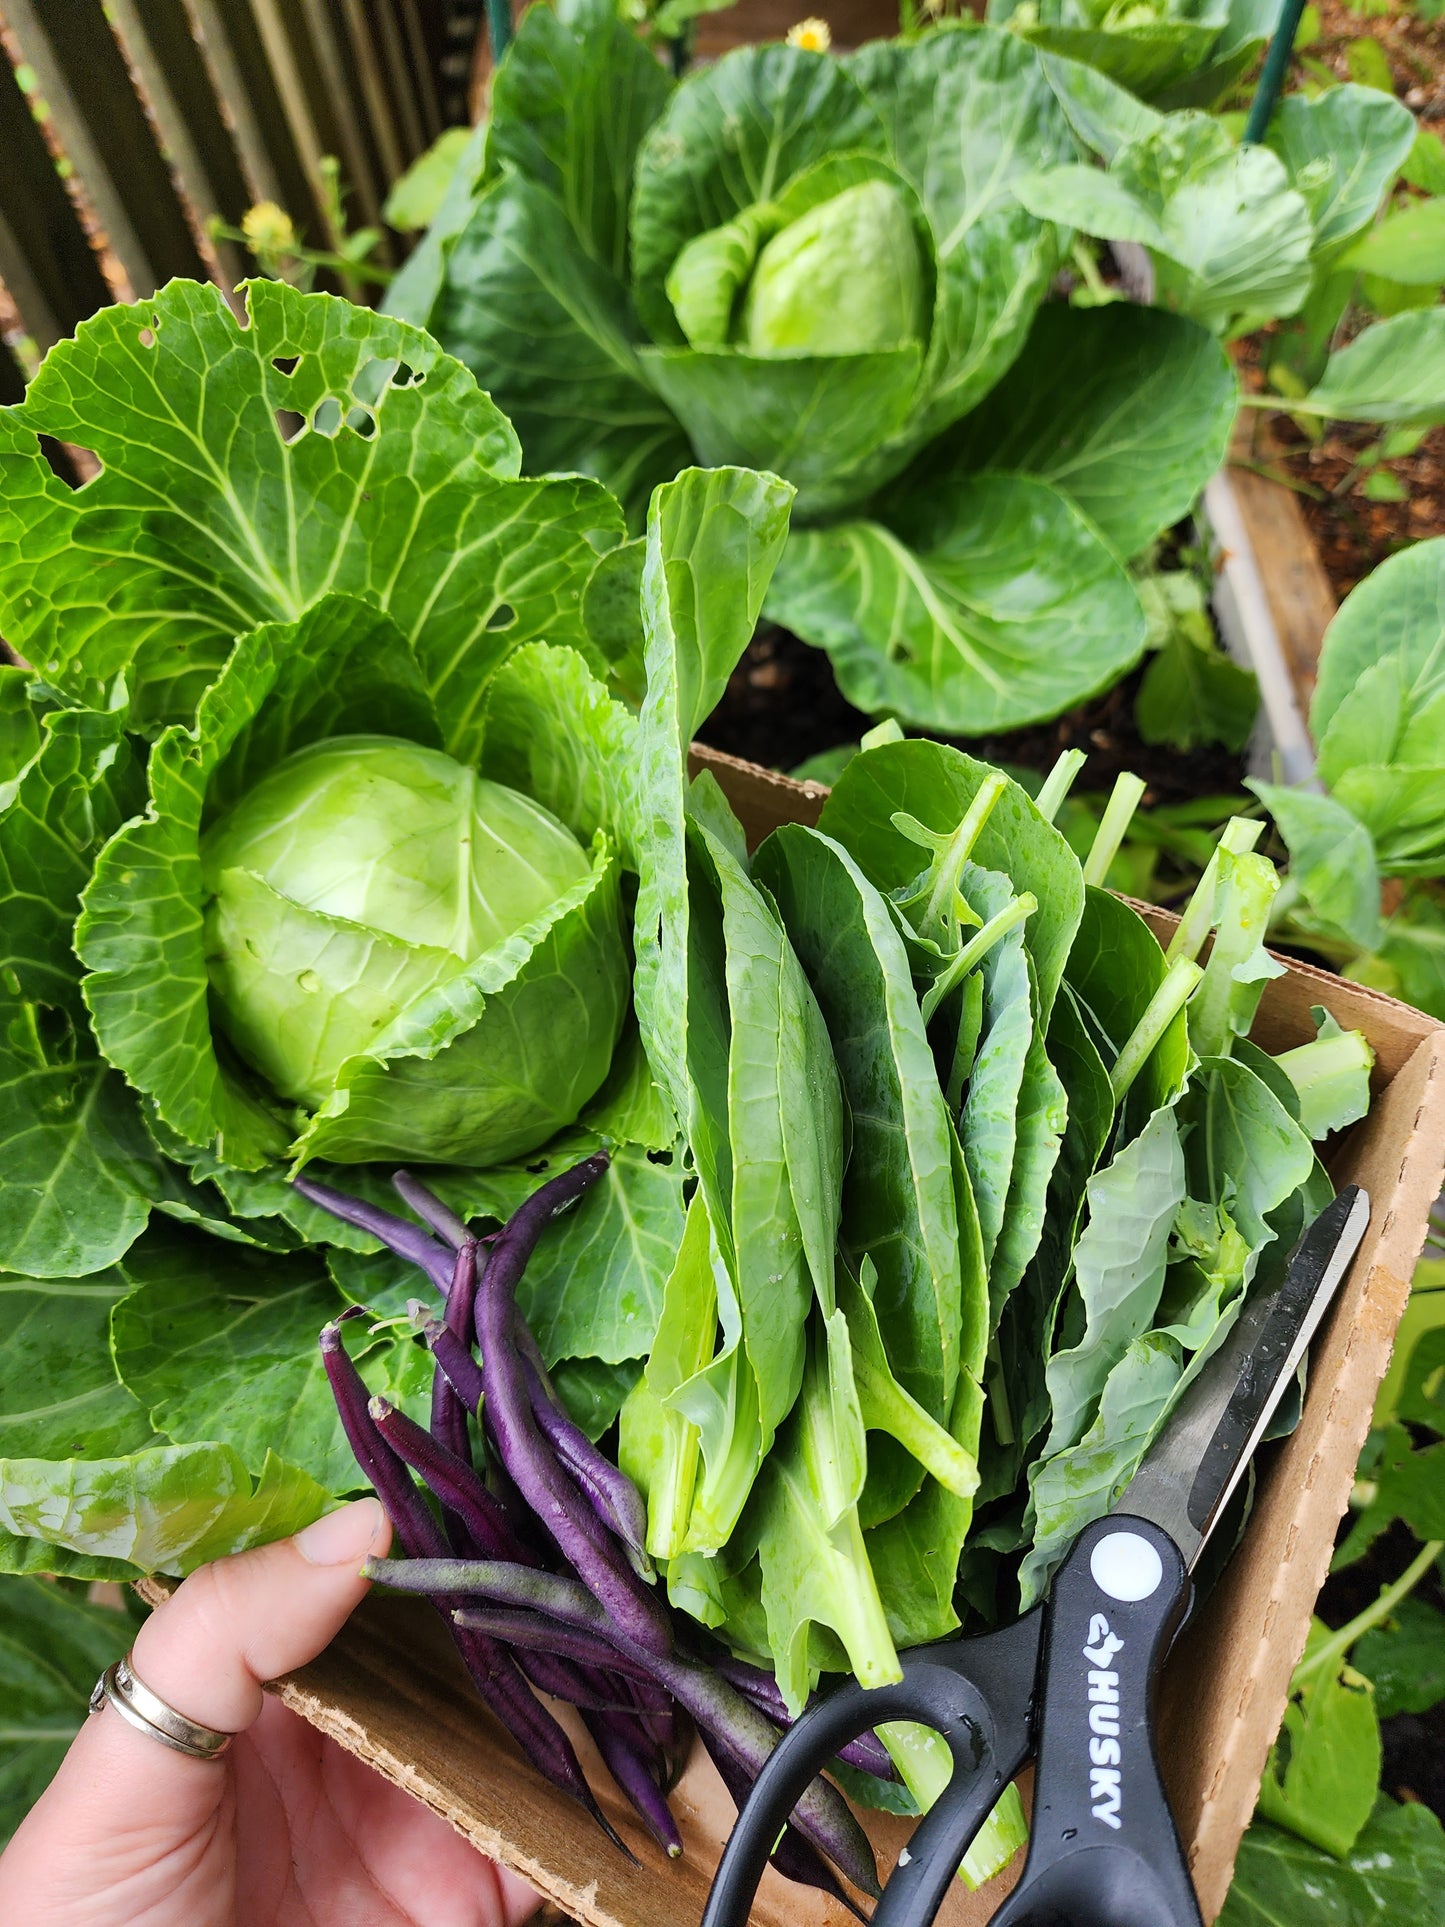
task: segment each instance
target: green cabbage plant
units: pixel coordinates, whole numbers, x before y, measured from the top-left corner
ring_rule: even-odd
[[[625,539],[621,509],[595,480],[520,480],[517,438],[469,374],[416,329],[331,298],[258,282],[240,321],[216,289],[176,282],[142,304],[106,308],[50,354],[19,406],[0,410],[0,631],[33,668],[0,671],[0,926],[0,1271],[82,1274],[121,1259],[155,1210],[287,1248],[310,1211],[283,1180],[295,1163],[439,1161],[471,1173],[507,1166],[574,1128],[653,1148],[673,1144],[671,1122],[609,1098],[628,1065],[630,948],[623,874],[637,869],[628,811],[630,715],[610,698],[582,611],[592,577]],[[66,486],[44,459],[41,436],[92,448],[104,466],[82,491]],[[627,1169],[655,1198],[663,1169]],[[650,1207],[636,1195],[623,1217],[646,1223]]]
[[[1043,170],[1019,183],[1019,196],[1035,213],[1097,237],[1141,246],[1148,257],[1155,301],[1218,332],[1242,333],[1273,317],[1301,315],[1307,332],[1318,338],[1320,366],[1355,277],[1341,267],[1353,241],[1368,228],[1412,149],[1414,118],[1400,103],[1374,89],[1347,83],[1310,100],[1296,95],[1279,103],[1263,143],[1240,145],[1221,121],[1196,111],[1162,114],[1096,89],[1088,139],[1107,167],[1068,164]],[[1440,388],[1423,368],[1424,390]]]
[[[1088,311],[1048,298],[1070,249],[1067,230],[1022,203],[1020,182],[1081,158],[1081,134],[1102,95],[1151,113],[1087,66],[1036,51],[1020,33],[975,24],[867,46],[843,58],[779,44],[741,49],[674,84],[607,0],[564,0],[529,10],[498,72],[486,140],[468,150],[436,224],[389,298],[462,360],[518,427],[528,472],[595,474],[624,501],[636,529],[653,486],[691,462],[771,470],[797,488],[792,528],[764,613],[830,653],[845,694],[862,709],[956,734],[980,734],[1055,714],[1112,683],[1140,658],[1147,625],[1125,565],[1188,508],[1223,455],[1237,399],[1236,381],[1217,343],[1188,319],[1125,305]]]
[[[1144,99],[1166,107],[1210,106],[1228,93],[1258,58],[1279,12],[1279,0],[989,0],[988,20],[1013,27],[1038,48],[1083,63]]]

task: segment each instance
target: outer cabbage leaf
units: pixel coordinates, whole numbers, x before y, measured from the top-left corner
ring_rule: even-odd
[[[65,1458],[112,1455],[136,1450],[154,1441],[154,1431],[141,1404],[119,1379],[109,1347],[109,1325],[112,1308],[133,1288],[141,1244],[116,1265],[84,1278],[38,1279],[0,1276],[5,1335],[0,1351],[0,1450],[5,1457]]]
[[[552,812],[584,843],[602,829],[617,843],[624,865],[636,870],[634,772],[638,754],[637,719],[597,682],[582,659],[572,651],[538,643],[517,651],[489,685],[481,768],[483,775],[523,792]]]
[[[554,8],[523,14],[505,62],[499,65],[492,91],[488,145],[488,171],[510,166],[555,199],[587,253],[621,280],[626,276],[628,254],[627,219],[634,161],[639,144],[674,90],[662,66],[609,0],[563,0]]]
[[[216,1558],[293,1534],[326,1509],[328,1494],[306,1473],[269,1453],[255,1481],[229,1445],[153,1446],[123,1457],[53,1461],[25,1458],[0,1460],[0,1527],[9,1538],[0,1545],[0,1570],[83,1569],[105,1578],[159,1572],[183,1574]],[[72,1563],[43,1554],[38,1569],[33,1548],[36,1540],[80,1556]]]
[[[1110,162],[1121,147],[1160,128],[1163,116],[1090,66],[1058,55],[1041,53],[1041,65],[1075,135],[1084,147]]]
[[[145,1226],[155,1158],[134,1101],[91,1044],[79,991],[80,970],[71,947],[72,926],[95,853],[133,805],[134,772],[122,733],[121,710],[28,712],[16,749],[34,745],[27,761],[0,791],[0,1267],[39,1276],[67,1277],[100,1269],[120,1256]]]
[[[801,519],[822,516],[853,504],[903,458],[884,458],[883,472],[873,460],[876,450],[908,420],[918,386],[923,351],[912,344],[851,355],[759,356],[737,348],[700,349],[686,348],[643,349],[642,360],[647,376],[685,426],[700,460],[709,465],[742,464],[785,474],[799,490],[797,512]]]
[[[30,696],[34,678],[29,670],[10,663],[0,664],[0,807],[8,807],[13,798],[14,784],[39,750],[41,739],[41,705]]]
[[[1279,0],[1229,0],[1226,22],[1204,65],[1161,93],[1158,104],[1167,109],[1214,107],[1246,76],[1275,29],[1280,10]]]
[[[1056,302],[1040,308],[1020,359],[976,409],[922,456],[910,476],[942,491],[953,487],[960,476],[983,469],[1014,471],[1048,482],[1074,502],[1123,557],[1135,555],[1188,511],[1224,458],[1237,407],[1238,383],[1221,346],[1206,330],[1182,316],[1124,303],[1081,311]]]
[[[1158,7],[1153,18],[1134,17],[1118,25],[1109,20],[1109,8],[1080,4],[1078,0],[1045,0],[1036,20],[1017,24],[1024,38],[1042,50],[1094,68],[1121,87],[1147,100],[1156,98],[1200,71],[1219,40],[1228,20],[1228,0],[1194,0],[1194,4]],[[1003,21],[1017,13],[1017,0],[991,0],[988,18]]]
[[[792,535],[768,599],[768,614],[829,653],[844,694],[859,708],[922,727],[963,735],[985,734],[1056,714],[1115,681],[1142,653],[1145,637],[1144,608],[1119,563],[1080,512],[1053,487],[1025,477],[987,474],[965,478],[956,488],[936,492],[923,485],[890,495],[887,521],[852,521]]]
[[[905,430],[908,447],[914,450],[977,404],[1017,356],[1058,261],[1059,235],[1020,204],[1015,188],[1031,170],[1072,158],[1075,149],[1066,121],[1036,54],[1011,33],[975,29],[927,34],[915,42],[873,42],[845,63],[885,123],[898,164],[916,188],[933,231],[938,278],[934,320],[919,409]]]
[[[111,1323],[115,1365],[157,1431],[177,1444],[212,1443],[233,1449],[249,1472],[260,1476],[272,1452],[283,1456],[331,1494],[345,1494],[365,1484],[340,1424],[316,1340],[317,1331],[337,1313],[336,1291],[317,1253],[278,1258],[173,1232],[148,1238],[125,1263],[134,1290],[114,1308]],[[424,1422],[430,1409],[430,1356],[414,1336],[374,1338],[359,1324],[346,1326],[349,1350],[362,1359],[369,1388]],[[98,1443],[86,1442],[87,1458],[107,1456]]]
[[[559,203],[538,184],[509,169],[486,185],[448,252],[445,278],[430,321],[438,337],[506,408],[521,438],[529,470],[573,469],[597,476],[623,500],[634,524],[642,522],[651,488],[676,472],[689,458],[688,444],[675,418],[646,378],[633,342],[635,327],[624,281],[586,251]]]
[[[420,328],[430,328],[433,309],[443,284],[446,246],[467,223],[474,196],[480,191],[485,171],[488,124],[484,118],[472,128],[465,144],[456,155],[444,194],[429,225],[388,285],[379,306],[381,311]]]
[[[139,719],[186,720],[238,634],[268,620],[293,620],[329,590],[365,595],[387,608],[412,645],[448,721],[448,742],[464,755],[486,677],[517,644],[539,636],[580,641],[580,596],[597,551],[620,539],[618,509],[600,489],[575,480],[517,483],[518,445],[510,426],[464,370],[418,330],[342,301],[263,280],[247,288],[249,327],[241,327],[217,288],[176,281],[148,302],[102,309],[56,350],[20,405],[0,414],[0,617],[11,640],[53,681],[78,694],[128,668]],[[71,491],[52,474],[34,438],[43,432],[94,450],[104,470],[85,490]],[[291,415],[303,424],[286,440]]]
[[[549,1366],[568,1358],[593,1358],[612,1363],[648,1357],[662,1310],[664,1285],[674,1265],[684,1230],[683,1168],[679,1149],[654,1159],[636,1145],[615,1149],[608,1171],[576,1207],[549,1227],[528,1266],[517,1297]]]
[[[1315,254],[1336,248],[1369,225],[1410,151],[1415,135],[1415,122],[1407,107],[1375,88],[1349,83],[1327,90],[1312,100],[1301,94],[1290,94],[1277,105],[1264,139],[1285,164],[1292,182],[1305,197],[1313,223]]]

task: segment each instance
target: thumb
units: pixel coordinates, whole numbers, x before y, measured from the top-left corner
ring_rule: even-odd
[[[331,1641],[369,1589],[359,1570],[362,1560],[390,1545],[390,1525],[378,1501],[367,1497],[320,1518],[294,1537],[199,1568],[140,1628],[131,1660],[136,1676],[189,1720],[227,1732],[241,1732],[260,1715],[263,1684],[308,1663]]]

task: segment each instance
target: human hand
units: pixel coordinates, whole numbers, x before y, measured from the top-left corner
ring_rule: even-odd
[[[0,1857],[0,1920],[30,1927],[515,1927],[537,1906],[535,1893],[462,1840],[445,1822],[261,1691],[261,1683],[305,1665],[332,1639],[368,1590],[357,1570],[365,1556],[387,1551],[391,1529],[377,1501],[367,1498],[328,1515],[293,1538],[198,1569],[139,1629],[133,1656],[137,1677],[191,1721],[240,1735],[220,1761],[193,1760],[136,1731],[109,1707],[85,1722],[54,1780]]]

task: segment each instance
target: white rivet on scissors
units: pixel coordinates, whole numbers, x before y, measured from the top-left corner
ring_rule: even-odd
[[[1148,1598],[1156,1591],[1163,1578],[1162,1560],[1154,1545],[1136,1532],[1114,1531],[1100,1539],[1091,1551],[1090,1568],[1094,1581],[1107,1596],[1122,1603],[1138,1602]]]

